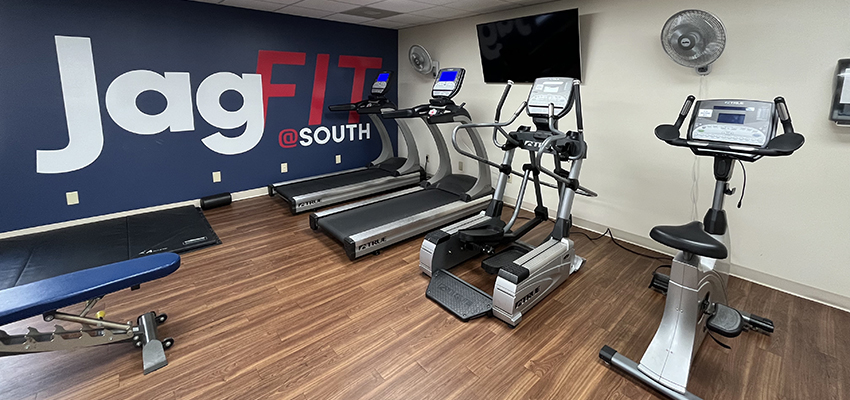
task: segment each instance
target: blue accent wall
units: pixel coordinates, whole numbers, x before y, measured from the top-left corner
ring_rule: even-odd
[[[0,2],[0,191],[0,232],[199,198],[211,194],[244,190],[283,181],[363,166],[380,153],[380,139],[373,125],[370,140],[346,140],[284,148],[279,144],[279,133],[285,129],[318,128],[308,123],[318,54],[329,54],[327,81],[321,126],[339,126],[348,123],[348,114],[327,111],[327,105],[351,102],[355,69],[339,67],[340,56],[381,58],[381,69],[397,71],[397,31],[195,2],[171,0],[32,0]],[[264,131],[259,143],[248,151],[232,155],[221,154],[208,148],[201,140],[219,131],[227,137],[239,137],[247,127],[220,129],[203,118],[198,109],[198,86],[214,73],[257,74],[259,51],[304,52],[305,65],[273,65],[270,84],[295,84],[295,97],[269,97]],[[104,142],[99,156],[87,166],[65,173],[37,173],[37,150],[59,150],[69,146],[69,132],[55,36],[90,38]],[[194,130],[144,134],[132,133],[118,125],[105,104],[106,91],[118,76],[134,70],[149,70],[161,75],[171,72],[189,73]],[[151,90],[139,94],[134,105],[145,114],[156,115],[167,108],[167,100],[160,92]],[[222,93],[218,101],[223,109],[236,112],[247,100],[233,90]],[[365,97],[380,69],[367,69],[361,97]],[[66,192],[78,191],[80,204],[67,206]],[[212,171],[221,171],[222,183],[212,183]],[[395,141],[396,125],[388,121],[389,136]],[[280,163],[288,162],[289,173],[280,174]],[[334,155],[342,155],[342,164],[334,164]],[[395,84],[388,97],[397,100]],[[370,122],[364,116],[359,123]]]

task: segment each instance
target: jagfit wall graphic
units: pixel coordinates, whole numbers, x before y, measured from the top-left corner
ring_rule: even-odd
[[[395,31],[177,0],[119,2],[118,1],[60,1],[0,2],[0,190],[0,232],[85,217],[191,199],[225,191],[237,191],[363,165],[378,155],[380,144],[376,129],[355,113],[331,113],[326,105],[357,101],[367,95],[369,83],[381,69],[397,69],[397,36]],[[77,191],[81,203],[68,207],[65,192]],[[221,171],[222,183],[212,183],[212,171]],[[280,174],[280,163],[289,163],[289,173]],[[342,154],[342,164],[334,164],[335,154]],[[394,139],[395,125],[389,122],[388,129]]]

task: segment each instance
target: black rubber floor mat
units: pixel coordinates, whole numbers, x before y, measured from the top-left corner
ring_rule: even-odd
[[[200,209],[193,206],[186,206],[97,222],[39,233],[0,240],[0,290],[80,270],[160,252],[182,252],[221,243]]]

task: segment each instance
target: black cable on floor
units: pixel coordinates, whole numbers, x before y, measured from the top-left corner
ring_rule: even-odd
[[[651,259],[658,260],[667,260],[671,257],[657,257],[635,251],[628,248],[619,243],[614,237],[612,232],[608,227],[605,232],[595,238],[589,237],[591,236],[583,232],[577,231],[570,232],[570,234],[577,233],[585,236],[591,241],[595,241],[604,237],[609,236],[614,244],[619,247],[633,254]]]

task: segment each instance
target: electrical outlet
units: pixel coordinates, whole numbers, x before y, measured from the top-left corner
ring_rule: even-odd
[[[280,168],[281,173],[287,173],[288,171],[288,163],[281,163]]]
[[[463,171],[463,161],[459,161],[458,164],[458,169],[459,171]]]
[[[341,162],[341,155],[336,155],[335,158],[335,162],[336,164],[340,164]]]
[[[78,193],[77,191],[74,191],[70,192],[66,192],[66,201],[68,206],[79,204],[79,198]]]
[[[221,181],[221,172],[219,171],[214,171],[212,174],[212,179],[214,183],[222,182]]]

